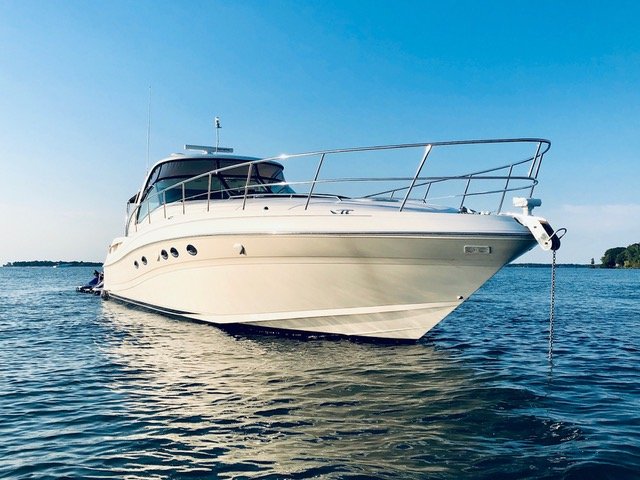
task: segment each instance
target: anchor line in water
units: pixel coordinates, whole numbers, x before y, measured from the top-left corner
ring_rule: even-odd
[[[549,345],[548,356],[550,362],[552,360],[553,352],[554,323],[555,317],[555,297],[556,275],[556,250],[552,250],[552,255],[551,281],[550,302],[550,306],[549,329]]]
[[[549,333],[549,343],[548,358],[550,362],[552,361],[553,353],[554,328],[555,314],[555,300],[556,278],[556,269],[557,265],[556,258],[556,253],[560,246],[560,239],[566,234],[567,230],[566,228],[560,228],[553,233],[550,238],[556,237],[557,239],[552,248],[551,282],[550,295]]]

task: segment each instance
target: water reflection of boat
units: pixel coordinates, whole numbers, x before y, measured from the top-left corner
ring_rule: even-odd
[[[428,143],[327,151],[262,159],[235,156],[222,149],[198,146],[200,153],[175,154],[157,163],[149,172],[139,192],[129,200],[130,211],[124,236],[112,240],[105,263],[105,296],[161,312],[216,324],[242,324],[277,329],[385,338],[418,339],[465,300],[503,266],[540,243],[543,249],[559,248],[559,240],[545,219],[531,215],[531,210],[541,202],[531,198],[543,158],[550,144],[543,139],[521,139]],[[531,146],[533,153],[502,165],[449,176],[423,176],[432,151],[471,147]],[[395,166],[391,156],[413,154],[415,175],[405,176],[370,176],[371,165]],[[286,181],[283,174],[285,161],[294,164],[313,159],[315,172],[303,181]],[[367,155],[367,162],[356,178],[337,174],[326,165],[334,158],[348,168],[350,157]],[[528,197],[514,200],[523,213],[502,212],[506,193],[523,190]],[[456,206],[442,207],[433,202],[442,197]],[[454,193],[433,194],[451,185]],[[335,193],[347,185],[349,194]],[[487,199],[495,202],[492,207],[484,208]]]
[[[420,425],[419,418],[432,414],[445,416],[452,410],[451,399],[465,399],[455,404],[455,409],[476,409],[481,404],[468,392],[474,376],[451,359],[448,352],[426,345],[386,345],[382,356],[379,344],[315,340],[302,342],[271,335],[234,335],[200,324],[175,321],[153,313],[126,307],[115,302],[103,302],[102,314],[107,337],[101,344],[112,366],[109,388],[120,398],[120,421],[136,427],[129,437],[136,448],[131,461],[141,458],[141,475],[145,456],[157,454],[156,445],[171,458],[173,471],[197,467],[210,469],[205,476],[213,479],[220,468],[220,478],[244,478],[248,472],[271,474],[271,478],[285,478],[296,472],[296,478],[317,478],[326,466],[331,469],[354,465],[375,472],[420,468],[420,462],[412,460],[405,449],[387,447],[407,445],[419,448],[425,440],[446,443],[451,427],[437,423]]]

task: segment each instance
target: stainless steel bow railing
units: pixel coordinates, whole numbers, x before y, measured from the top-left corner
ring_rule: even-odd
[[[470,140],[405,144],[338,149],[279,156],[244,162],[206,172],[174,184],[160,191],[148,194],[146,198],[135,206],[128,218],[125,235],[140,223],[152,221],[152,212],[163,207],[163,218],[167,218],[167,205],[180,204],[185,215],[187,203],[193,201],[206,202],[206,210],[210,211],[212,204],[220,200],[241,199],[243,211],[250,197],[282,196],[303,198],[306,211],[314,198],[324,199],[328,197],[343,199],[343,196],[317,192],[317,188],[338,184],[387,183],[408,182],[403,185],[357,196],[351,198],[378,198],[398,202],[398,212],[404,211],[409,201],[427,203],[427,200],[460,198],[459,210],[465,211],[464,206],[468,198],[499,194],[499,201],[495,213],[501,213],[507,192],[528,191],[529,196],[533,195],[544,156],[550,148],[550,141],[539,138],[518,138],[512,139]],[[487,168],[459,175],[426,177],[421,174],[428,159],[434,149],[474,145],[495,145],[499,144],[523,144],[531,147],[534,153],[523,158],[497,167]],[[414,175],[410,177],[351,177],[319,178],[327,158],[360,153],[404,150],[424,149]],[[255,180],[254,171],[256,165],[268,162],[283,163],[318,157],[313,179],[301,181],[279,181],[268,183]],[[213,188],[213,179],[226,172],[243,170],[247,171],[245,184],[231,188]],[[432,187],[447,182],[462,182],[464,187],[460,192],[440,197],[430,196]],[[503,187],[471,192],[472,182],[503,181]],[[206,190],[202,188],[195,194],[188,195],[189,186],[206,180]],[[285,187],[308,188],[304,193],[280,193]],[[411,198],[412,193],[423,187],[426,192],[418,198]],[[528,167],[527,174],[515,175],[513,171],[519,168]],[[402,194],[401,198],[393,198],[397,194]]]

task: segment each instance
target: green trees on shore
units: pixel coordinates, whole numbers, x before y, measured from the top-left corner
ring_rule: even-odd
[[[617,247],[606,250],[605,255],[601,258],[602,266],[606,268],[624,267],[627,268],[640,268],[640,243],[636,243],[625,247]]]
[[[85,266],[98,267],[102,266],[102,263],[96,262],[74,261],[54,261],[36,260],[34,261],[20,261],[8,262],[2,266],[5,267],[72,267],[83,267]]]

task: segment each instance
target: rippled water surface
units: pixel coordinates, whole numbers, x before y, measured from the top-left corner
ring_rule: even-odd
[[[0,268],[0,478],[313,478],[342,479],[393,478],[409,479],[506,478],[640,478],[640,272],[563,268],[558,271],[557,311],[552,363],[548,359],[549,269],[505,268],[453,314],[416,344],[363,343],[332,338],[283,337],[256,333],[232,334],[207,325],[181,321],[132,309],[73,291],[73,286],[91,278],[92,269]]]

